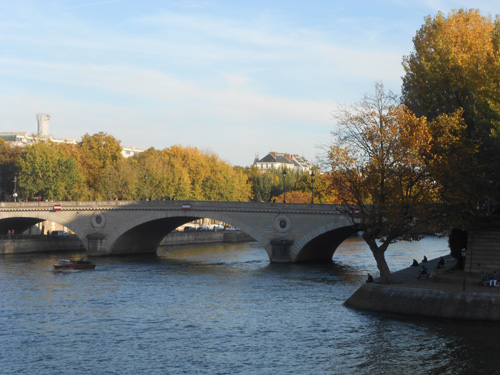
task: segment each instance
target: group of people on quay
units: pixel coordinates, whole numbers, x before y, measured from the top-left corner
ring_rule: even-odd
[[[479,285],[483,286],[487,286],[496,287],[498,280],[498,275],[496,271],[489,275],[483,271],[481,274],[480,279]],[[431,276],[428,269],[425,265],[428,261],[425,255],[420,265],[414,258],[413,260],[412,267],[420,267],[418,272],[417,279],[424,278],[430,278]],[[443,257],[441,257],[437,264],[436,269],[440,269],[445,267],[445,261]]]
[[[481,274],[481,279],[479,283],[482,286],[491,286],[495,287],[497,286],[498,276],[496,271],[495,270],[491,276],[491,278],[487,273],[483,272]]]
[[[412,267],[420,267],[418,272],[417,279],[424,278],[431,278],[431,274],[429,271],[428,267],[426,266],[429,262],[426,256],[424,256],[420,264],[419,263],[416,259],[413,259]],[[436,269],[441,269],[445,268],[446,262],[444,258],[442,257],[441,256],[436,266]],[[366,283],[373,283],[374,281],[373,276],[369,273],[367,278]]]
[[[417,260],[413,259],[412,267],[420,267],[419,272],[417,276],[417,279],[424,278],[430,278],[431,276],[428,269],[425,264],[427,264],[428,260],[426,256],[424,256],[420,265],[417,261]],[[441,256],[437,264],[436,269],[441,269],[445,267],[445,259]]]

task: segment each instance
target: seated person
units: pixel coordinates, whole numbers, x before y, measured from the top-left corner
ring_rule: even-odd
[[[487,274],[483,272],[482,271],[481,276],[480,283],[478,283],[482,286],[488,286],[489,284],[489,278]]]
[[[366,283],[373,283],[374,280],[373,279],[372,275],[370,274],[369,273],[366,281]]]
[[[426,263],[427,261],[428,263],[428,260],[426,256],[424,256],[422,262]]]
[[[490,280],[490,281],[489,285],[492,286],[496,286],[498,278],[498,276],[495,270],[494,273]]]
[[[444,268],[445,264],[445,261],[443,257],[440,257],[440,259],[437,265],[438,270],[439,269]]]
[[[413,260],[412,267],[417,266],[419,265],[417,261],[414,259]]]
[[[426,267],[425,266],[421,266],[421,268],[418,276],[417,277],[418,280],[420,278],[423,277],[429,278],[430,275],[429,274]]]

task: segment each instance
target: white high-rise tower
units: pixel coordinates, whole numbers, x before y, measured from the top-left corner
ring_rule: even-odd
[[[36,115],[38,123],[38,136],[47,137],[49,136],[49,127],[50,115],[48,114],[42,114],[40,113]]]

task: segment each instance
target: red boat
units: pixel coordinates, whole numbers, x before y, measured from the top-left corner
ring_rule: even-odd
[[[96,265],[91,261],[87,260],[83,258],[79,260],[71,260],[61,259],[58,263],[53,265],[54,269],[57,270],[82,270],[95,269]]]
[[[61,270],[70,269],[70,265],[72,261],[65,259],[60,259],[58,263],[53,265],[54,269],[57,270]]]

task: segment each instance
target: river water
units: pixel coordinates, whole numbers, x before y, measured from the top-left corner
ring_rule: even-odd
[[[325,374],[494,374],[500,372],[497,352],[500,335],[500,325],[444,320],[434,320],[380,315],[349,309],[342,304],[365,281],[367,272],[377,275],[375,263],[368,249],[358,237],[347,240],[337,251],[331,263],[320,265],[271,264],[264,250],[254,243],[167,248],[162,248],[156,256],[93,259],[98,265],[95,271],[53,272],[51,265],[59,260],[61,254],[25,255],[7,255],[0,257],[0,374]],[[392,271],[408,266],[412,259],[433,258],[448,254],[446,239],[430,237],[415,243],[391,244],[387,258]],[[85,254],[64,254],[75,259]]]

